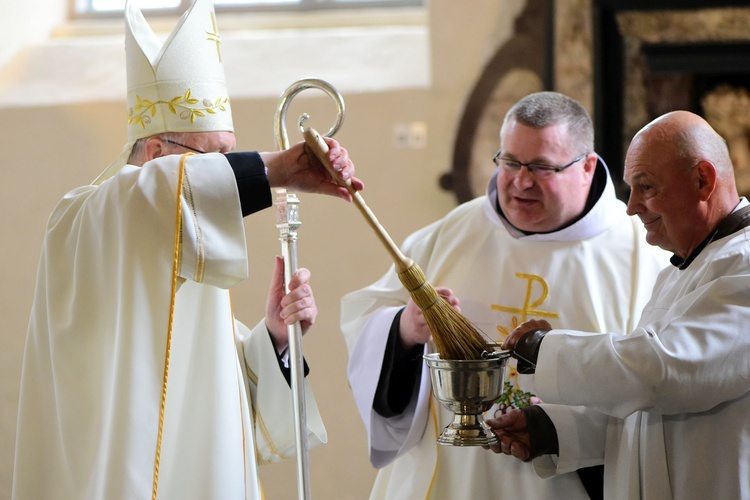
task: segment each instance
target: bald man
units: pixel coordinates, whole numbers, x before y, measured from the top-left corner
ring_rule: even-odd
[[[573,330],[551,329],[547,322],[536,320],[521,324],[503,343],[533,374],[537,393],[545,403],[587,406],[574,418],[562,422],[544,412],[545,405],[514,411],[490,422],[502,441],[493,451],[532,461],[540,475],[557,474],[595,463],[605,463],[605,498],[750,499],[750,274],[750,203],[738,195],[729,154],[724,140],[701,118],[684,110],[664,115],[648,124],[634,137],[626,156],[624,179],[632,187],[627,212],[639,216],[647,229],[646,241],[673,253],[672,265],[661,273],[637,328],[625,337],[608,333],[583,335]]]

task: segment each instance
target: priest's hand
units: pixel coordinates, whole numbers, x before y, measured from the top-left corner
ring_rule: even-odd
[[[303,141],[286,150],[278,152],[260,153],[265,165],[268,169],[268,180],[271,187],[285,187],[293,191],[310,192],[338,197],[349,201],[353,199],[347,189],[337,184],[317,158],[313,152]],[[343,180],[351,179],[353,188],[358,191],[364,188],[363,182],[354,176],[355,169],[346,149],[333,139],[323,137],[329,148],[327,157],[335,170]]]
[[[276,264],[266,305],[266,326],[272,336],[276,349],[281,353],[288,345],[288,335],[287,326],[299,322],[304,335],[314,323],[318,312],[312,289],[309,283],[310,277],[310,271],[304,268],[299,268],[289,283],[290,292],[285,295],[284,272],[284,263],[282,257],[276,257]]]
[[[485,420],[499,439],[499,443],[492,444],[488,447],[496,453],[500,453],[513,456],[523,461],[527,461],[531,459],[530,442],[530,438],[527,426],[526,416],[523,410],[519,409],[511,409],[505,414],[497,418]]]
[[[404,348],[409,349],[418,344],[426,344],[431,338],[431,333],[421,310],[411,298],[400,316],[399,329]],[[454,309],[460,313],[459,300],[453,293],[451,289],[443,287],[435,287],[437,293],[451,305]]]
[[[522,374],[534,374],[541,344],[544,337],[552,328],[547,321],[533,319],[525,322],[518,326],[504,341],[501,348],[511,351],[511,355],[518,360],[517,367],[518,372]]]
[[[545,320],[539,319],[532,319],[522,323],[506,337],[501,347],[504,350],[513,350],[521,337],[528,332],[538,330],[552,330],[550,323]]]

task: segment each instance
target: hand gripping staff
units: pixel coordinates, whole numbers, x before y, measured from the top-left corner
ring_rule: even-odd
[[[291,383],[294,409],[298,487],[298,499],[310,500],[310,489],[306,410],[304,392],[304,369],[301,327],[299,323],[287,326],[289,339],[289,355],[291,371]],[[298,268],[297,259],[297,231],[301,224],[299,217],[299,200],[294,193],[289,193],[284,189],[276,189],[276,225],[279,231],[284,263],[285,291],[289,293],[289,282]],[[343,122],[344,110],[343,101],[337,91],[326,82],[316,79],[302,79],[289,86],[281,95],[276,109],[274,130],[278,149],[285,150],[289,148],[289,142],[286,130],[286,113],[293,97],[305,89],[314,88],[322,90],[332,97],[338,106],[337,121],[326,135],[331,138]]]
[[[465,360],[482,359],[482,354],[494,352],[494,348],[472,324],[445,301],[427,281],[423,271],[413,260],[402,253],[379,222],[362,197],[351,184],[351,180],[344,181],[332,167],[325,156],[329,149],[318,132],[309,127],[303,127],[307,117],[303,115],[299,121],[307,145],[312,149],[334,179],[342,186],[346,187],[352,196],[354,202],[394,261],[401,283],[422,311],[431,333],[437,350],[444,360]]]

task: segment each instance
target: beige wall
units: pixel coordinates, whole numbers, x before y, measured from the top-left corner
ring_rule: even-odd
[[[345,95],[347,114],[345,125],[337,137],[349,150],[361,178],[366,182],[365,199],[397,243],[411,232],[436,219],[455,205],[454,198],[437,186],[439,175],[449,170],[456,125],[466,97],[487,60],[510,32],[513,19],[524,0],[471,0],[464,2],[433,0],[428,17],[431,31],[433,88],[425,89]],[[33,292],[36,268],[46,220],[56,201],[69,189],[92,180],[119,151],[124,140],[123,102],[0,109],[0,145],[3,180],[0,184],[2,249],[0,303],[0,381],[0,499],[9,497],[12,468],[17,401],[24,339]],[[329,444],[310,452],[312,489],[314,498],[365,499],[375,474],[367,460],[366,438],[346,380],[346,348],[338,327],[340,296],[375,280],[391,265],[388,256],[356,209],[337,200],[301,195],[300,265],[311,268],[320,315],[303,347],[313,371],[310,377],[329,435]],[[261,316],[273,258],[280,250],[272,210],[246,218],[251,262],[251,278],[236,289],[233,296],[239,318],[251,324]],[[239,149],[273,150],[272,120],[276,99],[234,100],[234,115]],[[266,498],[293,498],[296,494],[295,463],[291,461],[261,469]],[[396,149],[391,144],[393,124],[424,120],[428,125],[427,149]],[[312,126],[326,128],[330,104],[326,98],[304,99],[305,110],[313,115]],[[297,114],[289,114],[289,122],[294,123]]]
[[[67,2],[44,0],[29,0],[22,2],[3,2],[3,14],[0,19],[0,66],[4,64],[12,55],[27,43],[45,40],[58,24],[66,17]]]

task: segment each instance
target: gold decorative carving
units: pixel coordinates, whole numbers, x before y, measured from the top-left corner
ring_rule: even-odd
[[[739,88],[728,85],[720,85],[713,91],[706,94],[700,102],[706,119],[727,142],[735,171],[735,175],[738,191],[742,194],[747,196],[750,192],[750,92],[745,88]]]
[[[617,21],[621,34],[625,37],[632,37],[644,43],[681,43],[715,41],[742,41],[750,39],[750,8],[722,8],[720,9],[702,9],[678,11],[627,11],[617,14]]]
[[[718,42],[733,43],[750,41],[750,8],[723,8],[713,9],[678,10],[641,12],[637,11],[624,11],[617,14],[617,23],[624,40],[625,56],[625,83],[623,137],[624,149],[628,146],[634,134],[652,118],[649,114],[649,103],[646,82],[648,72],[642,50],[643,44],[677,44]],[[721,86],[717,88],[702,98],[703,115],[727,141],[735,168],[738,189],[745,194],[750,193],[750,96],[747,90]]]
[[[591,11],[591,0],[560,0],[554,2],[555,16],[554,62],[555,90],[575,99],[581,103],[593,117],[593,31]]]

